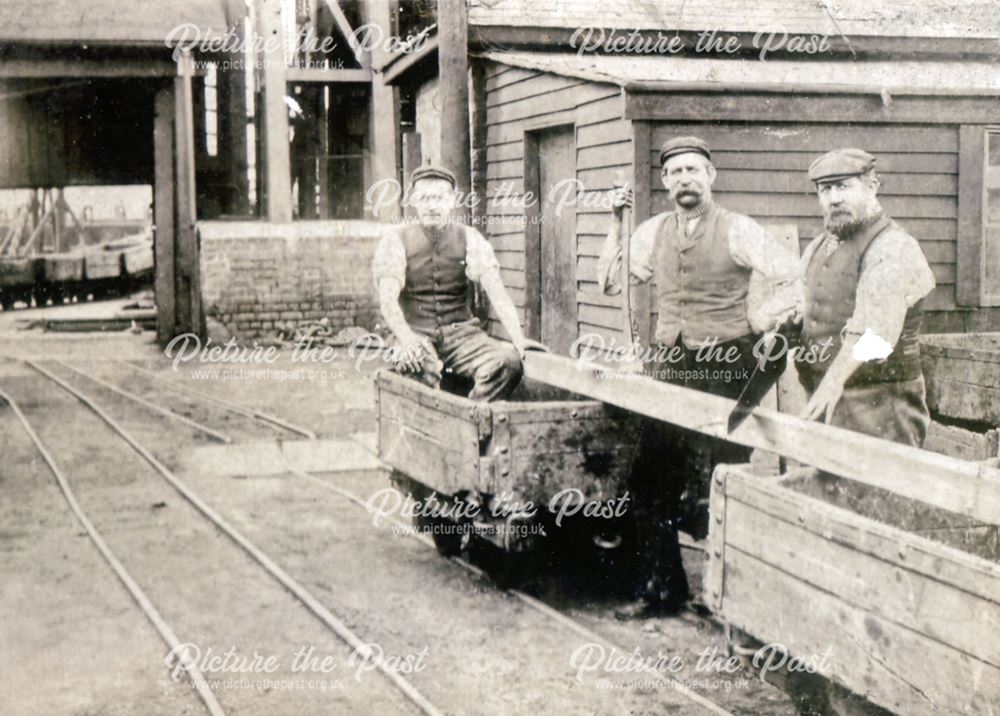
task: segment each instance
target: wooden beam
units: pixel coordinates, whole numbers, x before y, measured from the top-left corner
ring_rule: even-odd
[[[931,124],[988,123],[996,120],[996,98],[992,96],[894,96],[891,106],[886,107],[879,95],[863,91],[817,94],[797,93],[794,87],[786,86],[780,91],[768,91],[740,85],[716,86],[706,83],[702,85],[676,85],[658,92],[625,92],[625,119],[637,120],[799,122],[806,118],[812,122],[853,123],[863,116],[865,123],[926,123]]]
[[[67,250],[67,244],[65,235],[66,215],[65,208],[66,204],[62,187],[55,189],[55,198],[53,202],[53,219],[55,250],[58,254]]]
[[[120,58],[113,60],[39,59],[7,59],[0,63],[0,78],[6,79],[11,78],[141,78],[172,77],[176,72],[176,66],[168,57],[162,60],[150,60]]]
[[[483,221],[487,212],[488,144],[488,110],[487,106],[488,94],[486,86],[486,62],[473,60],[471,64],[471,88],[472,92],[471,111],[471,158],[472,190],[479,200],[473,208],[474,216],[477,222]]]
[[[959,128],[958,229],[956,253],[955,299],[957,306],[980,306],[981,290],[981,254],[983,239],[983,214],[986,159],[985,146],[985,127],[973,125],[963,125]]]
[[[171,84],[166,86],[157,93],[154,102],[154,212],[155,300],[157,311],[157,338],[163,346],[172,339],[176,322],[174,273],[175,267],[174,249],[175,245],[174,151],[175,87]]]
[[[39,242],[41,236],[51,214],[54,208],[51,205],[46,208],[38,222],[34,226],[24,245],[20,247],[18,254],[22,255],[36,250],[36,246]]]
[[[993,524],[1000,523],[1000,469],[955,459],[825,424],[805,421],[793,416],[759,407],[731,436],[726,434],[727,417],[736,403],[732,400],[662,382],[584,361],[546,353],[529,352],[524,361],[525,377],[561,388],[653,418],[743,445],[775,453],[821,469],[937,507]]]
[[[320,88],[317,106],[317,115],[319,119],[316,124],[318,155],[317,166],[318,167],[317,210],[319,219],[332,219],[329,173],[329,160],[330,148],[329,125],[330,121],[329,102],[331,90],[328,86]]]
[[[440,162],[457,176],[459,190],[466,195],[471,190],[468,70],[468,22],[466,0],[439,0],[437,17],[439,48],[438,53],[439,75],[438,95],[440,102]]]
[[[355,36],[354,31],[339,5],[338,0],[323,0],[330,11],[338,28],[348,43],[356,60],[361,67],[365,69],[369,69],[370,65],[369,61]],[[377,4],[384,4],[384,1]]]
[[[203,332],[203,322],[201,318],[201,306],[196,226],[196,210],[194,108],[194,101],[192,88],[193,58],[189,52],[184,52],[178,62],[178,76],[175,81],[175,150],[176,220],[175,273],[175,330],[179,333],[194,333],[200,336]]]
[[[285,71],[286,82],[348,83],[367,83],[372,81],[372,73],[370,69],[346,68],[298,67],[289,67]]]
[[[235,51],[227,56],[231,61],[231,69],[217,69],[217,90],[218,151],[229,189],[226,193],[223,213],[231,215],[247,215],[249,210],[246,86],[245,58],[241,52]],[[245,25],[247,8],[243,0],[227,0],[226,11],[227,24],[232,28],[233,35],[237,40],[236,47],[243,47],[246,39]]]
[[[371,83],[371,134],[373,147],[372,158],[372,182],[387,181],[399,181],[398,169],[401,163],[400,102],[398,89],[390,85],[384,83],[384,77],[380,74]],[[384,37],[392,37],[393,3],[382,2],[369,4],[367,21],[379,27]],[[373,217],[380,220],[394,220],[400,217],[400,204],[396,200],[391,207],[387,207],[386,213]],[[374,64],[380,64],[386,59],[387,54],[382,47],[376,47],[372,59]]]
[[[524,262],[525,300],[524,331],[526,336],[534,340],[541,340],[541,277],[542,273],[541,258],[541,212],[540,201],[541,185],[538,133],[525,131],[523,135],[523,172],[525,193],[530,193],[535,197],[534,201],[528,202],[524,209],[525,223],[525,255]]]
[[[266,207],[264,213],[270,221],[284,223],[292,221],[289,131],[288,126],[288,110],[284,100],[286,92],[284,45],[280,0],[259,0],[256,4],[256,33],[261,38],[262,52],[260,60],[262,64],[263,115],[262,130],[264,190],[266,194]]]
[[[399,52],[381,68],[384,76],[384,81],[388,84],[396,84],[402,79],[406,78],[413,68],[424,63],[436,62],[438,54],[439,43],[437,35],[427,38],[420,50],[413,52]]]
[[[866,58],[898,60],[902,56],[917,58],[926,57],[937,59],[950,56],[958,60],[980,59],[995,62],[997,48],[995,39],[989,38],[904,37],[864,36],[853,35],[849,46],[841,37],[830,36],[831,49],[822,56],[828,59],[846,58],[851,61],[856,53]],[[476,51],[492,51],[499,47],[513,51],[528,50],[555,52],[575,52],[582,46],[579,37],[573,45],[573,37],[577,27],[531,27],[511,25],[478,25],[469,48]],[[699,40],[700,31],[677,31],[665,25],[657,30],[637,30],[637,47],[652,46],[664,36],[678,36],[689,51],[679,56],[704,56],[691,51]],[[761,43],[759,36],[755,47],[755,32],[726,32],[725,36],[734,36],[743,50],[733,58],[743,57],[758,62]],[[802,59],[793,52],[779,51],[766,56],[769,61]]]
[[[11,255],[15,254],[20,241],[14,241],[15,237],[19,238],[23,230],[23,226],[28,215],[26,207],[22,206],[18,208],[9,232],[0,243],[0,257],[8,253],[8,249],[12,248]]]

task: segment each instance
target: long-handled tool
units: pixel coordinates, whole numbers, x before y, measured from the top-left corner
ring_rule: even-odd
[[[631,284],[631,260],[630,256],[632,227],[632,207],[627,203],[622,212],[622,219],[620,225],[622,233],[622,275],[621,280],[622,296],[623,335],[627,346],[626,351],[626,364],[631,364],[636,368],[641,348],[638,339],[638,324],[637,317],[633,310]],[[625,180],[623,172],[619,170],[614,174],[613,185],[616,190],[621,189],[627,192],[629,187]]]
[[[790,343],[790,337],[797,333],[800,327],[791,316],[775,330],[766,333],[758,344],[761,348],[754,371],[747,382],[727,420],[727,434],[730,434],[744,422],[772,388],[777,384],[787,365],[786,357]],[[775,348],[779,341],[783,342],[778,359],[773,358]]]

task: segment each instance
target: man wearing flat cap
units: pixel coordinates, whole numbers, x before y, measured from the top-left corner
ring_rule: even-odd
[[[923,300],[935,286],[935,278],[917,241],[883,212],[877,198],[880,181],[875,169],[875,157],[859,149],[839,149],[823,155],[811,164],[808,174],[816,187],[826,230],[807,247],[802,260],[806,284],[806,299],[802,332],[803,358],[795,360],[800,381],[811,396],[802,416],[913,446],[921,446],[929,421],[918,343]]]
[[[435,387],[456,388],[463,382],[472,384],[468,397],[474,400],[501,400],[518,384],[522,372],[521,357],[530,343],[524,336],[514,304],[502,282],[493,249],[479,231],[451,220],[456,200],[456,179],[448,169],[428,165],[413,171],[406,197],[416,213],[419,222],[391,228],[376,247],[373,269],[381,313],[394,338],[396,369]],[[513,343],[500,342],[487,334],[471,312],[471,284],[479,283]]]
[[[655,281],[658,316],[654,345],[656,358],[646,366],[647,373],[660,380],[736,399],[757,367],[753,349],[764,332],[775,329],[802,308],[798,256],[749,217],[725,209],[713,201],[712,190],[716,175],[708,145],[701,138],[687,136],[670,139],[661,146],[662,181],[676,208],[640,223],[630,239],[630,265],[624,277],[621,256],[622,210],[630,201],[628,190],[618,190],[613,198],[613,220],[598,267],[600,288],[607,294],[619,293],[624,281]],[[750,449],[657,421],[645,422],[630,483],[642,562],[637,602],[618,612],[621,618],[676,612],[688,599],[688,584],[680,559],[677,530],[687,513],[694,519],[685,529],[703,535],[710,473],[716,464],[747,462]],[[755,271],[775,287],[774,297],[751,314],[747,302],[750,278]],[[779,371],[782,366],[775,361],[761,369]]]

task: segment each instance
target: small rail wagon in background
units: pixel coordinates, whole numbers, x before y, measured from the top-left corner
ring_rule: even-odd
[[[154,266],[152,231],[148,229],[142,232],[112,240],[77,248],[71,251],[34,254],[21,257],[0,255],[0,303],[4,310],[10,310],[19,302],[38,307],[46,305],[50,300],[57,303],[105,298],[112,295],[123,295],[152,282]]]
[[[415,380],[383,369],[376,375],[378,457],[394,471],[394,481],[422,505],[433,504],[442,507],[418,518],[418,526],[431,534],[441,554],[455,555],[475,540],[488,542],[506,553],[528,553],[541,546],[540,542],[556,532],[603,550],[623,549],[628,542],[626,517],[631,514],[625,483],[637,440],[638,422],[632,415],[613,407],[525,380],[509,400],[486,403],[428,387]]]

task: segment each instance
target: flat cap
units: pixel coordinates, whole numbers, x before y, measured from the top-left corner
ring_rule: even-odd
[[[418,181],[422,179],[442,179],[450,182],[453,188],[457,187],[457,180],[454,174],[447,169],[439,166],[429,164],[420,167],[412,172],[410,179],[410,186],[412,186]]]
[[[682,136],[670,139],[662,144],[660,152],[660,161],[661,165],[669,158],[676,155],[691,152],[700,153],[711,161],[711,154],[708,146],[706,142],[698,137],[690,136]]]
[[[815,160],[810,166],[808,172],[809,179],[816,183],[834,181],[845,178],[865,174],[875,166],[875,157],[861,149],[851,148],[844,148],[831,151]]]

